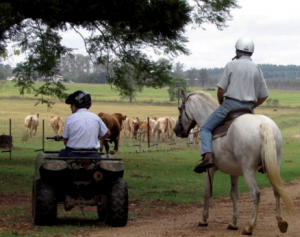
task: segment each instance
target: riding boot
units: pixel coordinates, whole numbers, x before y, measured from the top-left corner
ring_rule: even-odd
[[[199,164],[195,167],[194,172],[198,173],[202,173],[206,171],[206,169],[211,168],[213,166],[214,162],[214,156],[212,152],[207,152],[209,153],[205,153],[203,160],[203,162]]]

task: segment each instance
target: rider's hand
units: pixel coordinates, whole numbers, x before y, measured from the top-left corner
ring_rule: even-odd
[[[54,140],[56,141],[60,141],[64,139],[63,138],[62,136],[57,136],[59,135],[55,136]]]

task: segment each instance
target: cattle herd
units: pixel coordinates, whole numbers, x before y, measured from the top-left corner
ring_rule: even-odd
[[[141,121],[138,117],[134,117],[130,118],[125,115],[118,113],[110,114],[101,112],[98,115],[106,125],[109,130],[110,130],[111,134],[109,138],[101,141],[101,153],[104,147],[106,154],[115,154],[118,150],[119,142],[122,130],[122,138],[132,138],[137,139],[140,134],[142,141],[145,141],[145,137],[147,138],[148,136],[152,138],[157,137],[163,141],[173,138],[174,134],[174,129],[176,122],[175,118],[169,117],[154,117]],[[26,136],[30,135],[30,138],[36,134],[39,123],[39,114],[35,115],[27,115],[24,121],[26,130]],[[62,135],[64,127],[64,119],[59,116],[52,116],[50,122],[53,129],[55,135]],[[190,138],[189,143],[194,142],[198,145],[199,133],[199,127],[197,126],[191,130]],[[114,143],[114,149],[111,151],[109,151],[109,143]],[[35,132],[32,134],[33,130]]]

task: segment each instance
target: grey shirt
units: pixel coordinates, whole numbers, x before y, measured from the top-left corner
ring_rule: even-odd
[[[250,101],[256,103],[258,99],[268,97],[269,93],[263,74],[260,68],[252,61],[250,57],[246,56],[243,56],[236,60],[227,63],[222,76],[217,84],[217,86],[225,91],[224,96],[239,100],[240,101]]]

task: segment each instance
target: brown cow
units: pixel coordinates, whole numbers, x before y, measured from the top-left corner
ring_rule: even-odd
[[[144,121],[142,121],[140,126],[141,136],[143,136],[142,139],[143,142],[145,140],[145,136],[148,136],[148,122]],[[151,127],[150,129],[150,137],[151,135]]]
[[[30,136],[32,137],[32,131],[35,130],[34,134],[33,135],[36,135],[37,129],[37,128],[39,125],[39,114],[36,115],[38,116],[33,115],[29,115],[25,117],[24,124],[26,128],[26,137],[28,134],[28,128],[30,131]]]
[[[101,142],[100,152],[104,151],[103,150],[103,146],[105,147],[106,153],[107,154],[109,153],[109,146],[108,142],[112,143],[113,141],[114,143],[114,150],[112,151],[110,151],[110,154],[115,154],[118,150],[119,142],[121,127],[120,123],[116,117],[112,115],[105,113],[102,112],[97,115],[100,117],[107,127],[111,134],[110,135],[108,138],[110,140],[102,139]]]
[[[122,131],[122,127],[123,121],[125,121],[127,117],[125,114],[124,116],[120,113],[114,113],[113,115],[119,122],[121,129]]]
[[[54,131],[55,135],[59,134],[58,133],[59,130],[60,135],[62,135],[64,126],[64,121],[62,117],[58,116],[51,116],[51,125]]]

